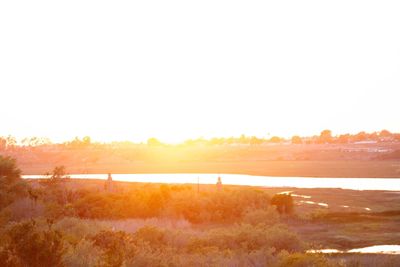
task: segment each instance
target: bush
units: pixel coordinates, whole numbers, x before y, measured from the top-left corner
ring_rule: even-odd
[[[330,267],[337,266],[339,265],[334,265],[327,260],[323,255],[317,254],[305,254],[296,253],[291,255],[287,254],[279,255],[281,256],[280,267]]]
[[[44,214],[44,208],[42,204],[43,203],[37,203],[31,199],[26,197],[25,197],[18,199],[5,208],[5,210],[9,211],[9,220],[14,221],[21,221],[21,220],[33,218],[41,216]]]
[[[92,239],[95,246],[102,250],[102,254],[101,258],[102,266],[122,266],[126,259],[129,255],[133,256],[133,248],[131,239],[129,235],[123,232],[102,231],[95,235]]]
[[[277,252],[284,250],[291,252],[301,251],[303,248],[303,244],[296,234],[292,233],[286,228],[280,225],[269,227],[261,224],[254,226],[246,224],[242,224],[229,228],[212,229],[205,237],[199,237],[192,240],[191,244],[188,245],[189,250],[193,252],[199,251],[207,247],[215,247],[221,250],[230,249],[228,250],[249,252],[265,248],[274,248]]]
[[[17,168],[16,161],[10,157],[4,157],[0,155],[0,210],[8,205],[17,199],[27,195],[28,190],[28,186],[26,182],[21,179],[20,175],[21,171]]]
[[[63,235],[66,240],[76,245],[81,240],[86,238],[90,238],[94,236],[100,232],[108,229],[108,227],[96,221],[90,220],[86,220],[75,218],[64,218],[53,225],[54,229],[60,231]]]
[[[200,194],[195,194],[190,190],[186,189],[177,191],[170,189],[166,186],[162,186],[158,188],[148,188],[145,190],[133,190],[129,192],[119,194],[97,193],[89,193],[72,203],[71,207],[78,216],[82,218],[98,218],[116,219],[139,218],[150,218],[163,216],[177,218],[183,218],[192,223],[227,223],[240,222],[245,213],[249,210],[256,210],[258,209],[267,210],[269,206],[269,197],[265,192],[256,190],[234,190],[221,192],[217,194],[208,192],[204,192]]]
[[[230,223],[239,222],[246,211],[254,209],[267,209],[269,205],[269,196],[264,192],[256,190],[233,190],[231,191],[224,191],[217,194],[213,193],[204,193],[197,195],[190,192],[177,194],[176,196],[172,196],[171,202],[171,208],[174,212],[174,215],[183,217],[192,223]]]
[[[134,234],[134,238],[148,243],[149,245],[154,247],[159,248],[166,245],[165,234],[162,230],[156,227],[148,226],[146,226],[141,228]]]
[[[82,267],[94,267],[100,264],[101,255],[101,251],[97,248],[89,241],[83,238],[76,246],[70,247],[63,257],[63,263],[65,266]]]
[[[294,204],[293,203],[293,199],[291,195],[289,194],[277,194],[272,197],[271,202],[272,205],[276,206],[278,212],[282,214],[291,214],[293,211]]]
[[[9,241],[6,247],[11,254],[19,259],[25,266],[40,267],[45,267],[62,266],[62,257],[64,250],[63,238],[60,232],[51,229],[45,230],[40,230],[37,226],[35,221],[29,221],[16,224],[9,229],[7,233]]]
[[[272,208],[266,209],[262,209],[250,210],[245,213],[243,220],[243,222],[254,225],[260,224],[273,225],[279,222],[279,215],[274,208],[270,207]]]

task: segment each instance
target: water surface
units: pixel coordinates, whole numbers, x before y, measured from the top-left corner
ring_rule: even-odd
[[[345,251],[343,251],[335,249],[330,249],[312,250],[307,251],[310,253],[324,253],[328,254],[337,253],[352,253],[373,254],[393,254],[400,255],[400,245],[377,245],[373,246],[361,248],[358,248]]]
[[[269,187],[286,187],[309,188],[336,188],[358,190],[379,190],[400,191],[400,178],[320,178],[298,177],[281,177],[259,176],[248,175],[226,174],[184,174],[181,173],[177,174],[112,174],[113,180],[119,181],[136,182],[163,183],[172,183],[177,184],[190,183],[211,184],[215,184],[219,175],[223,184],[238,185],[260,186]],[[91,179],[106,179],[108,174],[71,174],[70,178]],[[44,176],[36,175],[23,175],[23,178],[44,178]]]

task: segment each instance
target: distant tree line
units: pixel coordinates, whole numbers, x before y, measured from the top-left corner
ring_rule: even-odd
[[[217,137],[209,139],[200,138],[194,139],[189,139],[179,144],[172,145],[161,141],[155,137],[149,138],[146,142],[136,143],[129,141],[118,141],[107,143],[93,142],[90,136],[85,136],[82,138],[76,137],[72,140],[61,143],[53,144],[49,138],[41,137],[29,137],[18,140],[12,136],[0,136],[0,151],[12,151],[21,148],[54,147],[73,149],[96,148],[115,147],[113,148],[135,146],[161,147],[181,146],[179,147],[201,146],[243,145],[251,145],[274,144],[284,143],[299,144],[344,144],[362,142],[400,142],[400,133],[392,133],[387,130],[369,133],[363,131],[356,134],[347,134],[333,135],[331,130],[325,129],[319,135],[311,136],[303,136],[295,135],[289,139],[277,136],[273,136],[269,138],[263,138],[255,136],[250,136],[242,135],[238,137]]]

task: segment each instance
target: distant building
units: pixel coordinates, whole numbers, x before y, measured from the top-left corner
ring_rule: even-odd
[[[104,186],[105,190],[105,191],[110,192],[108,193],[114,192],[114,186],[111,174],[108,174],[108,176],[107,181],[106,181]]]

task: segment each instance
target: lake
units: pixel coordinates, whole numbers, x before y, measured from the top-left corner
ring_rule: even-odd
[[[373,254],[395,254],[399,255],[400,253],[400,245],[375,245],[375,246],[353,249],[345,251],[344,251],[333,249],[309,250],[308,252],[311,253],[323,253],[327,254],[342,253],[352,253]]]
[[[336,188],[356,190],[377,190],[400,191],[400,178],[321,178],[299,177],[282,177],[260,176],[232,174],[183,174],[181,173],[177,174],[111,174],[114,181],[137,182],[160,183],[182,184],[186,183],[215,184],[220,176],[223,184],[236,185],[242,185],[268,187],[286,187],[309,188]],[[107,179],[107,174],[71,174],[70,177],[74,179]],[[46,178],[42,175],[24,175],[21,177],[29,179]]]

